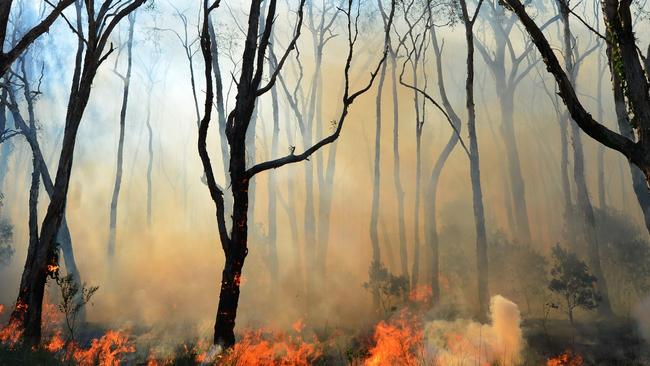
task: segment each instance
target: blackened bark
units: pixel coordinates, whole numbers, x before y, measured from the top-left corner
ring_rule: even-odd
[[[3,0],[0,4],[0,76],[4,76],[6,72],[10,69],[12,63],[18,59],[36,39],[44,33],[48,32],[50,27],[63,11],[68,6],[75,2],[75,0],[62,0],[53,6],[52,10],[42,21],[26,32],[21,39],[16,41],[11,49],[6,52],[4,50],[4,45],[8,43],[7,34],[6,32],[13,0]]]
[[[83,71],[75,71],[75,79],[79,75],[77,84],[73,83],[66,115],[66,122],[53,193],[40,229],[40,243],[31,266],[25,269],[26,277],[27,301],[23,319],[23,337],[26,343],[31,346],[40,344],[42,306],[45,284],[48,276],[56,266],[58,261],[56,254],[56,240],[59,229],[63,220],[72,167],[77,132],[90,96],[91,87],[98,68],[107,56],[104,51],[111,33],[122,19],[143,4],[146,0],[133,0],[107,19],[104,18],[112,1],[105,1],[97,14],[92,7],[92,3],[87,3],[88,17],[87,48],[83,61]],[[99,24],[103,24],[100,30]]]

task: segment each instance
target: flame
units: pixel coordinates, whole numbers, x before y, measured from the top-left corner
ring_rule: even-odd
[[[581,366],[584,364],[582,356],[578,354],[574,354],[568,350],[562,354],[556,357],[549,359],[546,364],[548,366]]]
[[[219,357],[220,364],[240,366],[250,365],[269,366],[283,366],[287,365],[298,366],[304,366],[311,365],[322,354],[317,343],[304,342],[300,337],[291,337],[281,333],[276,333],[268,331],[262,330],[249,331],[245,332],[243,338],[229,351]]]
[[[301,333],[305,326],[305,325],[302,319],[300,319],[298,320],[292,324],[292,327],[295,332],[300,333]]]
[[[0,315],[4,313],[5,309],[5,305],[4,304],[0,304]]]
[[[406,313],[402,313],[399,318],[389,323],[383,321],[377,324],[373,338],[377,344],[369,351],[370,355],[364,362],[364,366],[396,365],[413,366],[420,364],[418,355],[422,353],[423,341],[423,331],[414,319],[407,319]]]
[[[19,342],[21,338],[23,331],[19,320],[15,319],[9,322],[10,323],[0,330],[0,343],[8,346],[11,348]]]
[[[432,296],[432,289],[430,285],[426,285],[420,284],[411,290],[408,297],[410,301],[418,303],[427,303],[431,300]]]
[[[242,274],[239,274],[235,276],[234,280],[238,287],[243,285],[247,282],[247,278]]]
[[[59,269],[59,265],[53,264],[48,264],[46,268],[46,271],[48,275],[55,274]]]
[[[86,350],[82,349],[78,349],[74,350],[73,357],[79,366],[92,366],[96,365],[103,366],[118,366],[123,358],[124,354],[135,352],[135,347],[129,341],[128,336],[118,331],[109,330],[106,334],[99,339],[94,339],[90,348]]]
[[[171,365],[173,364],[173,360],[169,359],[163,360],[162,361],[156,358],[156,356],[152,353],[150,353],[147,359],[147,361],[146,365],[149,366],[162,366]]]
[[[61,331],[57,331],[55,334],[45,346],[46,350],[53,353],[57,352],[62,349],[65,345],[65,341],[63,339],[61,335]]]

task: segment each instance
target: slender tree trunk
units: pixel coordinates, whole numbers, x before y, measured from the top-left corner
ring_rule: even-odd
[[[584,155],[579,126],[575,123],[571,123],[571,128],[573,143],[574,179],[576,186],[576,201],[578,208],[581,212],[585,236],[587,243],[589,263],[592,271],[598,280],[596,285],[602,297],[601,301],[598,308],[600,314],[606,316],[610,316],[612,312],[608,294],[606,279],[601,267],[600,252],[600,247],[596,232],[594,211],[590,199],[586,182],[584,167]],[[561,16],[563,24],[563,34],[564,54],[568,55],[565,59],[565,66],[568,73],[571,77],[571,81],[575,89],[575,83],[576,71],[573,62],[572,36],[569,24],[569,13],[564,9],[568,9],[568,0],[558,0],[563,3],[560,7]],[[568,112],[565,112],[565,118],[569,120]]]
[[[440,271],[439,258],[439,240],[437,228],[437,194],[439,181],[442,170],[453,150],[459,142],[459,136],[462,125],[460,119],[452,107],[447,96],[444,81],[444,77],[442,65],[442,52],[439,46],[435,31],[435,27],[431,27],[431,39],[436,59],[436,69],[438,80],[438,86],[443,105],[453,124],[456,131],[452,131],[451,135],[447,143],[439,155],[434,165],[428,184],[426,196],[425,215],[428,219],[426,227],[426,240],[429,244],[431,260],[429,279],[432,291],[432,301],[439,302],[441,298],[440,293],[440,286],[439,275]],[[429,17],[432,16],[430,7],[428,9]]]
[[[369,231],[372,249],[371,268],[378,268],[381,264],[381,253],[378,232],[379,211],[380,203],[381,161],[381,138],[382,116],[382,102],[383,90],[386,73],[386,62],[381,67],[380,76],[379,78],[375,108],[376,116],[374,151],[373,180],[370,226]],[[379,309],[380,304],[379,291],[377,287],[373,285],[373,304],[375,309]]]
[[[414,222],[413,233],[414,237],[413,248],[414,253],[411,274],[411,288],[417,287],[419,276],[420,252],[420,205],[421,183],[421,145],[422,129],[424,121],[419,108],[419,96],[417,90],[414,93],[414,103],[416,115],[416,128],[415,133],[416,141],[416,161],[415,194],[413,211],[414,213]],[[414,87],[418,88],[417,73],[417,67],[415,63],[413,70],[414,76]],[[417,58],[414,63],[418,62]]]
[[[269,172],[267,185],[268,195],[268,205],[267,209],[268,223],[268,261],[271,278],[272,294],[275,293],[279,285],[279,276],[277,248],[277,186],[276,171]],[[270,154],[272,159],[278,155],[279,136],[280,131],[279,122],[279,107],[277,90],[274,86],[271,90],[272,120],[273,120],[271,149]],[[275,70],[276,66],[272,61],[269,61],[269,70]],[[269,46],[269,52],[273,54],[273,42]]]
[[[124,86],[123,91],[122,104],[120,113],[119,130],[119,136],[115,179],[110,207],[109,220],[109,234],[107,247],[109,263],[112,263],[114,258],[116,241],[117,209],[122,180],[123,170],[123,157],[124,149],[125,127],[132,67],[132,57],[133,39],[135,20],[135,12],[129,16],[129,26],[127,46],[127,71],[123,79]]]
[[[10,155],[12,151],[12,145],[11,141],[4,141],[0,146],[0,193],[2,193],[4,186],[5,178],[9,170],[9,161]],[[6,88],[2,88],[0,96],[0,132],[4,131],[7,127],[6,108],[6,102],[8,97]]]
[[[502,126],[501,130],[505,144],[512,200],[512,204],[514,208],[513,214],[515,219],[517,238],[520,243],[526,245],[530,245],[531,237],[527,208],[525,193],[525,186],[521,170],[521,166],[517,144],[514,123],[514,89],[510,87],[510,90],[500,90],[498,93],[502,117]]]
[[[598,191],[599,208],[603,210],[607,208],[606,198],[605,175],[604,158],[605,146],[601,144],[598,144],[597,157],[597,169]],[[596,54],[598,58],[598,69],[599,73],[597,77],[597,117],[599,121],[603,121],[603,100],[602,83],[605,72],[606,65],[603,65],[603,61],[601,53],[602,49],[601,46]]]
[[[151,84],[148,88],[147,96],[146,125],[148,133],[148,137],[147,146],[148,150],[147,171],[146,177],[147,185],[147,225],[151,228],[153,220],[152,215],[152,210],[153,192],[152,181],[153,161],[154,157],[153,144],[153,131],[151,123],[151,95],[153,90],[153,86]]]
[[[397,87],[398,83],[397,76],[397,56],[392,49],[390,53],[393,112],[393,181],[395,188],[398,206],[397,209],[399,237],[399,247],[401,271],[404,278],[409,278],[407,241],[406,234],[404,192],[401,181],[401,165],[399,147],[399,101]]]
[[[472,187],[473,205],[476,236],[477,271],[479,314],[482,317],[487,316],[489,299],[488,286],[488,263],[487,242],[483,201],[480,174],[480,162],[476,129],[476,117],[474,101],[474,50],[473,23],[470,19],[467,9],[466,0],[460,0],[461,8],[465,25],[465,35],[467,47],[467,66],[466,91],[466,106],[468,114],[468,128],[470,149],[470,174]]]

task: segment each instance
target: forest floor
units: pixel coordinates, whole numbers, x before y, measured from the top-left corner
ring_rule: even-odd
[[[68,361],[63,361],[65,352],[51,340],[43,348],[36,350],[26,350],[19,347],[0,346],[0,365],[87,366],[145,365],[149,366],[168,365],[301,365],[409,365],[435,365],[431,361],[425,362],[407,338],[408,334],[394,334],[397,346],[404,355],[389,361],[371,362],[372,348],[376,346],[373,340],[373,329],[359,331],[347,330],[332,330],[311,332],[308,341],[299,336],[279,336],[261,331],[244,334],[233,352],[219,361],[209,363],[210,351],[204,342],[189,342],[178,346],[166,356],[156,356],[155,347],[146,348],[128,342],[145,329],[138,329],[128,336],[106,330],[98,326],[88,326],[78,336],[81,346],[72,351]],[[650,365],[650,348],[638,334],[637,327],[632,321],[625,319],[602,321],[581,321],[572,326],[567,320],[547,319],[533,319],[522,322],[525,344],[520,365],[575,366],[590,365]],[[468,357],[465,361],[448,366],[490,365]],[[281,356],[273,360],[273,354]],[[498,361],[490,364],[499,365]]]

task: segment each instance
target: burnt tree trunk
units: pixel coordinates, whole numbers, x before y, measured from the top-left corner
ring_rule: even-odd
[[[64,217],[68,190],[73,163],[73,158],[77,132],[90,96],[92,84],[98,68],[105,59],[104,50],[111,33],[122,19],[143,4],[146,0],[133,0],[107,19],[105,12],[95,12],[91,3],[85,4],[91,7],[88,11],[88,29],[86,43],[87,47],[82,63],[76,63],[75,70],[66,116],[66,121],[61,151],[51,199],[40,229],[40,243],[37,249],[32,262],[26,265],[23,276],[25,280],[19,290],[25,294],[26,304],[17,303],[16,310],[22,314],[23,338],[28,345],[33,346],[41,342],[41,320],[44,291],[47,277],[57,270],[56,241],[58,232]],[[106,1],[102,6],[111,6],[110,1]],[[99,24],[104,24],[100,32],[97,28]],[[17,308],[26,305],[22,310]]]

